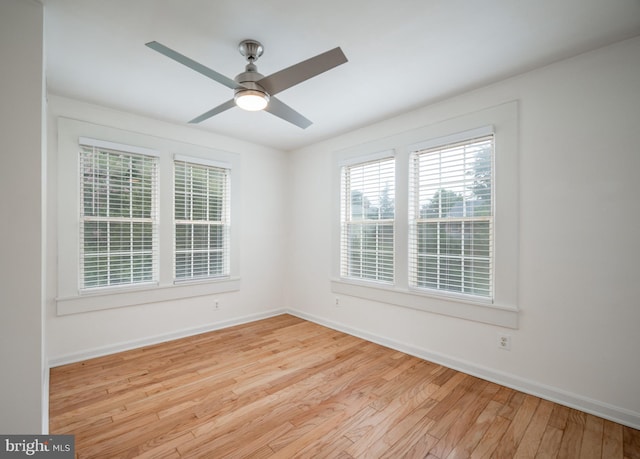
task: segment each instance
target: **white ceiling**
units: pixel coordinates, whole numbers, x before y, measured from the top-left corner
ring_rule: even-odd
[[[640,34],[640,0],[219,0],[41,0],[45,6],[46,71],[48,92],[181,124],[233,97],[232,90],[144,46],[153,39],[231,78],[244,70],[245,61],[236,48],[241,40],[251,38],[260,41],[266,50],[257,63],[259,72],[266,75],[340,45],[350,62],[280,93],[278,98],[314,122],[305,131],[265,112],[246,112],[235,107],[200,124],[196,127],[284,150],[294,149],[567,57]]]

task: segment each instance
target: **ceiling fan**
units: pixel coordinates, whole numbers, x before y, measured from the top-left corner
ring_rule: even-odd
[[[149,42],[146,46],[200,73],[205,76],[234,90],[234,98],[212,109],[193,119],[188,123],[199,123],[236,105],[246,110],[253,111],[264,110],[303,129],[307,128],[312,122],[275,97],[278,93],[346,62],[347,58],[339,47],[335,48],[303,61],[265,77],[257,71],[255,63],[263,53],[263,47],[258,41],[249,39],[241,41],[238,47],[240,52],[248,62],[243,72],[231,79],[169,48],[155,41]]]

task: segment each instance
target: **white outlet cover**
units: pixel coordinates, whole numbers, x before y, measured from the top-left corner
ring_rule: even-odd
[[[498,333],[497,338],[497,344],[498,348],[509,351],[511,350],[511,335],[503,333]]]

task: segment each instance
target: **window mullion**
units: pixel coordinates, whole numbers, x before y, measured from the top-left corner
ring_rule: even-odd
[[[132,158],[129,158],[128,181],[129,184],[128,189],[129,193],[128,206],[128,213],[130,218],[129,229],[129,261],[130,265],[129,276],[129,282],[133,284],[135,277],[134,250],[133,237],[134,228],[133,223],[130,219],[134,217],[133,210],[133,163]]]
[[[191,229],[190,234],[190,243],[189,247],[191,248],[190,253],[191,261],[189,265],[189,271],[190,275],[189,277],[193,278],[195,274],[194,271],[194,253],[195,241],[194,236],[196,227],[193,218],[194,199],[193,186],[193,168],[189,165],[189,200],[190,204],[189,209],[189,218],[191,222],[190,225]]]

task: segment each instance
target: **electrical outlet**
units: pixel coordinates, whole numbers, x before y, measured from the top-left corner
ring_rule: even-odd
[[[338,297],[336,297],[335,300],[335,306],[338,307],[340,306],[340,301]]]
[[[219,309],[220,306],[219,301],[220,300],[215,300],[214,303],[214,307],[216,310]]]
[[[511,350],[511,335],[503,333],[498,333],[497,338],[497,342],[498,348],[509,351]]]

